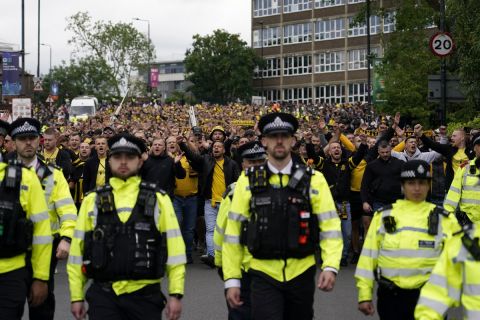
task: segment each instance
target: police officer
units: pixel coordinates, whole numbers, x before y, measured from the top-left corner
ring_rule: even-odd
[[[374,280],[378,280],[378,298],[377,307],[380,318],[389,320],[402,319],[413,319],[414,310],[420,293],[420,289],[425,283],[441,253],[445,241],[458,226],[454,217],[440,207],[425,201],[429,190],[431,176],[428,163],[422,160],[413,160],[403,164],[401,172],[401,180],[405,198],[383,208],[376,212],[367,234],[357,267],[355,275],[358,291],[359,310],[366,315],[373,315],[375,311],[372,301],[372,294],[374,286]]]
[[[421,320],[437,320],[444,319],[447,310],[452,307],[462,306],[464,318],[469,320],[480,319],[480,246],[479,242],[480,232],[480,224],[465,226],[464,231],[455,235],[445,243],[445,247],[439,259],[432,272],[428,281],[422,289],[418,303],[415,310],[415,318]]]
[[[460,224],[463,225],[474,223],[480,223],[480,169],[480,135],[473,139],[473,143],[475,154],[475,159],[472,160],[465,166],[456,171],[454,178],[444,202],[444,207],[448,212],[455,213]]]
[[[53,241],[50,268],[49,293],[48,297],[43,305],[34,307],[30,305],[29,314],[30,319],[49,319],[53,320],[55,308],[54,283],[54,274],[58,259],[67,259],[77,216],[77,210],[72,199],[68,184],[61,170],[57,167],[53,165],[47,165],[36,153],[39,147],[39,134],[41,125],[38,120],[31,118],[19,118],[10,125],[10,135],[15,143],[17,156],[19,160],[33,172],[37,174],[44,190],[44,196],[47,203],[53,237]]]
[[[48,287],[50,258],[52,249],[52,242],[49,217],[41,186],[34,172],[27,169],[14,162],[9,164],[0,163],[0,296],[0,319],[21,319],[23,314],[25,301],[28,289],[30,291],[29,302],[32,307],[41,305],[47,297]],[[26,254],[31,245],[31,261],[33,280],[29,289],[27,284]],[[24,134],[29,135],[39,128],[33,127]],[[20,132],[17,136],[18,139],[24,138]]]
[[[88,319],[140,319],[144,320],[159,319],[165,304],[165,299],[160,290],[159,284],[165,269],[169,278],[168,289],[170,297],[166,306],[167,319],[179,319],[181,311],[181,300],[184,290],[185,262],[186,264],[185,247],[175,214],[169,196],[163,191],[158,191],[155,184],[143,182],[138,174],[143,162],[141,155],[147,150],[144,141],[129,134],[119,134],[109,139],[110,156],[109,161],[113,175],[104,187],[99,188],[85,197],[80,210],[67,267],[70,285],[71,311],[76,319],[83,319],[86,313],[84,302],[85,298],[89,304]],[[84,288],[88,278],[93,279],[93,283],[84,295]]]
[[[214,233],[215,265],[219,268],[219,272],[223,280],[222,263],[222,249],[225,231],[227,225],[228,217],[235,188],[235,182],[228,186],[223,200],[220,205]],[[228,317],[229,320],[244,320],[251,319],[250,292],[250,278],[247,272],[251,255],[245,250],[242,266],[241,291],[241,299],[243,303],[239,308],[232,308],[227,304],[229,316]],[[242,160],[242,168],[245,170],[256,165],[264,164],[266,157],[266,152],[263,146],[257,141],[252,141],[240,146],[237,151]]]
[[[293,135],[298,127],[298,122],[294,116],[284,113],[272,113],[262,117],[258,123],[263,136],[262,141],[267,150],[268,158],[267,164],[248,169],[237,181],[225,233],[222,260],[227,300],[232,308],[239,308],[243,303],[240,290],[245,246],[253,257],[248,271],[251,278],[251,302],[253,319],[313,319],[314,279],[317,250],[321,248],[322,268],[317,284],[320,289],[327,291],[333,290],[342,250],[342,237],[339,218],[328,186],[322,174],[292,161],[291,150],[294,143]]]

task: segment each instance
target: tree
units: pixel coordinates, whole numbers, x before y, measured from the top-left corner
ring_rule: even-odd
[[[59,85],[59,94],[60,102],[64,101],[66,97],[73,98],[80,95],[93,95],[100,99],[108,97],[117,93],[114,89],[116,83],[111,80],[109,67],[105,64],[103,60],[96,60],[91,57],[78,59],[77,61],[71,60],[69,65],[64,60],[62,65],[53,68],[51,72],[43,79],[43,86],[44,90],[39,96],[42,102],[47,98],[52,82],[57,82]]]
[[[184,61],[188,80],[190,80],[193,84],[189,89],[198,99],[215,103],[223,104],[237,100],[245,100],[253,93],[252,82],[255,67],[260,64],[260,59],[252,48],[248,47],[246,42],[240,39],[239,34],[230,34],[223,30],[215,30],[212,35],[208,35],[203,37],[197,34],[192,37],[194,41],[191,49],[187,49],[186,56]]]
[[[129,88],[132,81],[132,74],[134,71],[145,70],[145,66],[154,59],[154,47],[147,37],[134,28],[132,24],[97,21],[94,22],[87,12],[79,12],[68,19],[67,30],[71,31],[73,35],[69,42],[75,49],[75,54],[94,62],[101,66],[108,76],[107,82],[112,85],[112,89],[118,97],[127,88]]]

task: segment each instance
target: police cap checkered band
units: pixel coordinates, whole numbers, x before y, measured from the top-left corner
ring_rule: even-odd
[[[260,143],[255,141],[256,142],[250,142],[243,145],[238,150],[242,158],[254,160],[259,159],[265,159],[266,157],[266,151]]]
[[[403,179],[431,179],[430,168],[428,164],[428,163],[422,160],[412,160],[403,164],[400,176],[402,180]]]
[[[260,120],[258,125],[263,135],[267,135],[277,133],[287,133],[294,134],[298,127],[298,121],[293,115],[285,113],[271,113],[263,116]]]
[[[123,134],[118,134],[114,136],[108,140],[109,150],[110,148],[110,154],[120,153],[124,152],[125,153],[132,153],[140,155],[147,150],[144,142],[140,139],[132,135],[125,133],[121,133]]]
[[[10,134],[9,134],[13,139],[17,136],[38,136],[40,133],[40,127],[41,125],[39,121],[35,119],[31,118],[20,118],[16,120],[10,125]]]
[[[474,139],[473,144],[473,145],[480,144],[480,134]]]

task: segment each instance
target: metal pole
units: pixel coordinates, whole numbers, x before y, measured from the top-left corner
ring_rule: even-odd
[[[370,0],[366,0],[366,16],[367,38],[367,101],[369,106],[371,103],[371,63],[370,58],[371,46],[371,42],[370,21]]]
[[[25,79],[25,0],[22,0],[21,6],[22,16],[21,36],[22,48],[22,79],[21,84],[22,82],[22,87],[21,91],[23,95],[25,92],[24,77]]]
[[[446,84],[447,80],[446,65],[446,58],[442,57],[441,60],[441,75],[440,73],[441,91],[440,105],[441,111],[441,125],[446,125],[446,116],[447,94],[447,88]],[[440,31],[445,33],[446,29],[446,24],[445,17],[446,15],[445,0],[440,0]]]
[[[37,39],[38,40],[37,45],[37,77],[41,76],[40,75],[40,41],[41,43],[40,34],[40,27],[41,9],[41,0],[38,0],[38,26],[37,30],[38,34]]]
[[[50,59],[49,64],[49,72],[51,75],[52,67],[52,48],[50,44],[49,47],[49,52],[50,50],[49,54],[50,52],[49,61]]]
[[[262,60],[261,77],[261,90],[262,106],[264,103],[264,72],[263,68],[264,52],[264,25],[263,21],[258,22],[261,24],[261,56]]]

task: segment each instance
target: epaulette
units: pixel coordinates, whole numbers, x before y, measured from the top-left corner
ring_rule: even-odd
[[[228,195],[231,199],[233,196],[233,195],[235,188],[236,182],[231,183],[229,186],[227,186],[226,190],[222,196],[225,199]]]
[[[435,212],[444,216],[447,217],[451,214],[442,207],[443,206],[436,205],[434,209]]]
[[[163,195],[167,195],[167,193],[164,189],[156,187],[158,188],[156,189],[157,191],[158,192]]]
[[[381,212],[385,211],[390,210],[394,207],[393,206],[392,204],[387,204],[389,205],[386,205],[378,209],[377,212]]]

